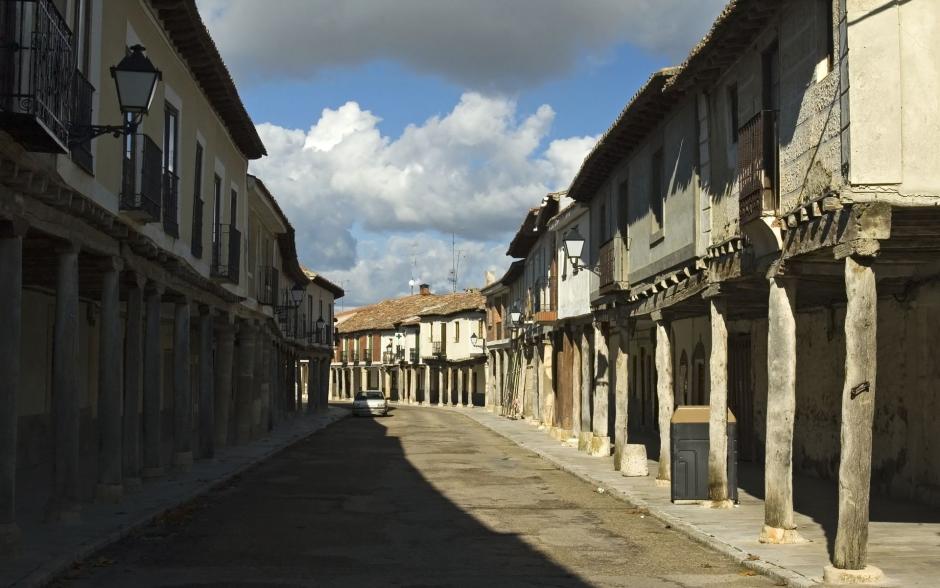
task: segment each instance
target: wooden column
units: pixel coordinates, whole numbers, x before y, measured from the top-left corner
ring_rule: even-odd
[[[215,415],[214,368],[213,312],[210,306],[201,305],[199,320],[199,423],[198,429],[199,433],[199,458],[211,458],[214,454]]]
[[[571,358],[571,385],[572,407],[571,420],[572,418],[572,436],[580,439],[581,425],[581,359],[579,326],[571,334],[571,345],[572,349]]]
[[[728,483],[728,440],[727,436],[728,424],[727,416],[728,412],[728,335],[726,323],[726,299],[722,297],[712,297],[709,301],[710,306],[711,338],[710,374],[709,465],[709,499],[714,507],[730,507],[728,500],[729,494]]]
[[[146,291],[146,310],[144,338],[143,391],[143,476],[147,479],[163,475],[162,444],[162,410],[161,406],[162,388],[162,374],[161,307],[164,287],[151,281]]]
[[[846,347],[845,368],[845,379],[842,398],[841,451],[839,474],[839,504],[838,523],[832,564],[838,569],[861,570],[866,568],[870,494],[873,414],[875,407],[877,348],[877,295],[875,275],[871,258],[847,257],[845,261],[845,279],[847,299],[845,326]]]
[[[674,410],[674,391],[672,353],[669,321],[660,313],[654,313],[656,337],[655,358],[655,364],[657,380],[658,424],[660,435],[660,450],[657,480],[660,485],[668,485],[671,479],[671,421]]]
[[[792,453],[796,395],[796,298],[797,284],[794,278],[775,277],[770,279],[768,306],[768,362],[767,375],[768,383],[766,437],[764,524],[759,539],[762,543],[795,543],[803,541],[795,529],[793,508]]]
[[[174,349],[173,372],[174,406],[174,448],[173,463],[176,468],[186,471],[191,468],[193,460],[192,447],[191,447],[193,427],[192,392],[190,375],[191,359],[190,319],[191,315],[190,304],[188,298],[179,298],[174,305]]]
[[[240,445],[246,443],[250,440],[251,432],[252,391],[255,384],[254,380],[255,326],[249,321],[244,321],[239,325],[238,334],[238,380],[236,389],[235,410],[235,443]],[[292,362],[289,369],[293,369]],[[293,399],[293,387],[291,393]]]
[[[593,359],[590,340],[588,332],[590,327],[585,326],[581,335],[580,358],[581,371],[580,408],[581,432],[579,438],[579,450],[586,451],[590,450],[590,442],[593,437],[592,418],[592,394],[593,380],[592,375]]]

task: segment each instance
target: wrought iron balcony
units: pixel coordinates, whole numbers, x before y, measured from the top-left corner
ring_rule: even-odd
[[[437,357],[446,355],[446,345],[444,345],[442,341],[434,341],[431,345],[432,356]]]
[[[738,150],[737,177],[739,189],[740,222],[742,225],[766,215],[775,214],[778,204],[776,184],[777,164],[777,145],[776,112],[771,110],[758,111],[738,132]]]
[[[359,353],[358,351],[354,351],[352,352],[351,353],[351,362],[355,364],[359,364]]]
[[[76,68],[72,33],[66,21],[51,0],[0,0],[0,126],[27,150],[41,152],[68,154],[69,124],[73,114],[72,91]]]
[[[164,171],[163,176],[163,227],[165,232],[169,235],[175,238],[179,238],[178,209],[178,192],[179,178],[175,173],[168,171]]]
[[[415,364],[419,363],[418,353],[417,349],[412,349],[410,350],[409,359],[410,363]]]
[[[120,203],[120,210],[139,222],[155,222],[160,220],[162,205],[162,152],[155,142],[146,135],[138,134],[125,138],[127,150],[123,159],[123,170]]]
[[[276,268],[269,266],[261,266],[258,271],[258,278],[257,287],[258,285],[257,299],[258,303],[264,305],[273,306],[277,303],[278,297],[279,272]]]
[[[598,269],[600,294],[608,294],[613,292],[626,291],[629,285],[628,274],[628,249],[624,239],[615,237],[600,247]]]
[[[73,79],[72,98],[73,109],[71,120],[71,128],[87,128],[92,125],[93,99],[95,88],[85,77],[81,72],[76,70]],[[93,155],[91,147],[92,137],[88,136],[78,141],[72,141],[70,146],[72,161],[89,173],[93,173]]]
[[[395,363],[395,353],[387,351],[383,353],[382,362],[387,365]]]
[[[231,225],[225,224],[216,227],[212,248],[212,258],[211,273],[212,277],[235,284],[239,282],[241,235],[237,228]]]

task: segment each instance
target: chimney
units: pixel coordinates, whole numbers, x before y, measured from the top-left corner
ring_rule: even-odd
[[[429,284],[420,284],[419,289],[420,287],[420,295],[423,296],[427,296],[431,295],[430,286]]]
[[[496,281],[496,275],[491,271],[486,271],[484,275],[484,286],[488,286],[492,284]]]

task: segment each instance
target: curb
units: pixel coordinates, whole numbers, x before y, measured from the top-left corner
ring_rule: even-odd
[[[674,530],[694,541],[718,552],[746,568],[761,574],[777,582],[793,588],[802,588],[819,587],[821,584],[799,573],[768,561],[748,559],[750,554],[737,547],[703,531],[694,525],[649,505],[646,501],[627,492],[610,486],[587,473],[555,457],[540,449],[515,440],[510,434],[497,429],[468,412],[453,410],[482,426],[521,447],[536,454],[557,468],[597,487],[603,488],[605,492],[620,500],[637,507],[646,509],[650,516],[667,525]]]
[[[220,477],[205,483],[172,504],[157,509],[108,534],[81,546],[70,554],[57,557],[44,566],[13,582],[8,586],[45,586],[56,580],[76,562],[81,561],[110,545],[123,539],[135,531],[150,524],[167,513],[208,493],[226,484],[234,478],[270,459],[301,441],[325,429],[329,426],[349,416],[351,412],[344,408],[337,408],[343,413],[335,415],[328,415],[328,420],[320,427],[288,439],[284,444]]]

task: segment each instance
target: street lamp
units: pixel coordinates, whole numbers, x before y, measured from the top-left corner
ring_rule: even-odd
[[[584,237],[579,233],[576,227],[572,227],[565,234],[563,238],[563,245],[567,259],[572,265],[575,272],[581,269],[580,261],[585,241]]]
[[[156,68],[144,53],[145,49],[142,45],[137,44],[129,48],[130,52],[115,66],[110,67],[115,84],[119,107],[125,121],[122,125],[88,125],[76,126],[70,129],[70,144],[75,145],[105,134],[111,134],[116,137],[135,133],[144,115],[148,113],[155,94],[157,83],[162,77],[161,71]]]
[[[300,284],[296,284],[290,289],[291,297],[294,307],[299,307],[302,301],[305,291],[305,287]]]
[[[517,326],[521,324],[521,312],[519,309],[518,303],[514,303],[510,312],[510,316],[511,326]]]
[[[315,327],[317,336],[318,343],[322,343],[322,337],[324,333],[325,321],[321,315],[315,323]]]

